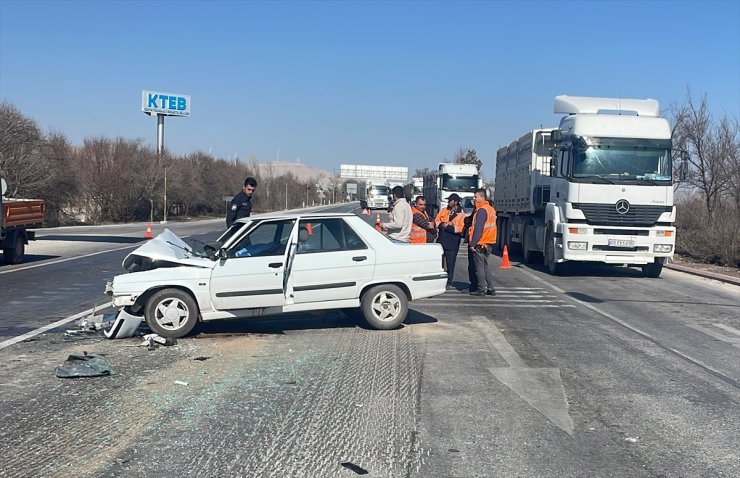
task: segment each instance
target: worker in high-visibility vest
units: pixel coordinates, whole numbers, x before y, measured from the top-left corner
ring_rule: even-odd
[[[446,287],[449,290],[454,289],[453,281],[457,255],[458,254],[464,228],[465,214],[460,205],[461,199],[458,194],[454,193],[447,198],[448,206],[440,211],[435,218],[435,223],[439,231],[437,242],[442,245],[448,279]]]
[[[488,266],[488,259],[492,251],[492,247],[496,242],[496,214],[494,209],[488,201],[485,189],[477,189],[474,194],[475,210],[472,215],[472,219],[468,233],[468,251],[470,287],[471,295],[480,296],[495,295],[492,272]]]
[[[409,243],[433,243],[436,233],[434,222],[426,210],[426,198],[422,195],[417,197],[412,208],[412,220],[411,231],[409,237]]]

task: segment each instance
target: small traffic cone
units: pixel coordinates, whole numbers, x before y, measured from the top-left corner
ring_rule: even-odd
[[[147,223],[147,227],[145,237],[146,239],[150,239],[154,236],[152,236],[152,232],[151,225]]]
[[[510,262],[509,259],[508,249],[506,245],[504,245],[502,262],[500,266],[501,269],[507,269],[511,268]]]
[[[375,226],[376,230],[381,231],[382,231],[382,228],[381,221],[379,213],[378,213],[376,217]]]

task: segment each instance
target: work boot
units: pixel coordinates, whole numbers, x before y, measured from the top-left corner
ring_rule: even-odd
[[[486,295],[491,296],[495,296],[496,294],[495,289],[493,288],[489,289],[487,289],[486,294]]]
[[[488,293],[484,290],[477,290],[475,291],[470,293],[471,296],[486,296],[487,294]]]

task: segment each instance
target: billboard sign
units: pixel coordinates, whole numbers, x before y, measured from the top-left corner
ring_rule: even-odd
[[[150,115],[186,116],[190,116],[190,106],[191,100],[189,95],[174,94],[144,90],[142,90],[142,111]]]
[[[403,181],[404,183],[408,178],[408,167],[379,166],[373,165],[358,165],[340,164],[340,177],[347,179],[372,180],[373,179],[385,180],[386,179]]]

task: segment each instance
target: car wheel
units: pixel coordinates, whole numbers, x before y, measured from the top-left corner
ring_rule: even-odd
[[[180,289],[171,288],[161,290],[155,293],[148,299],[145,309],[145,317],[147,324],[152,331],[163,337],[176,338],[183,337],[192,331],[197,322],[198,311],[196,302],[188,293]]]
[[[3,253],[4,259],[7,264],[17,264],[21,262],[24,256],[25,250],[25,244],[24,239],[21,234],[16,234],[14,247],[10,248],[3,249]]]
[[[371,288],[364,293],[362,297],[361,306],[362,314],[370,326],[376,329],[385,330],[393,329],[399,327],[406,317],[408,310],[408,303],[405,293],[397,286],[390,284],[383,284]]]
[[[664,262],[664,259],[658,258],[652,263],[646,264],[642,266],[643,277],[654,278],[658,278],[661,274]]]

